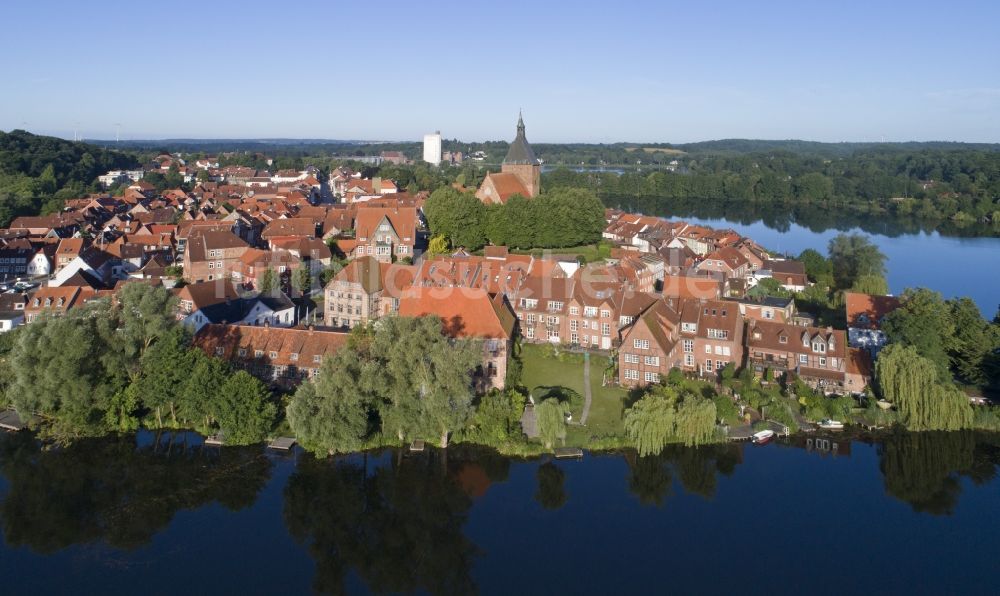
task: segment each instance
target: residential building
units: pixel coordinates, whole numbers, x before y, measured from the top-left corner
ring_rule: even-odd
[[[842,392],[846,386],[845,381],[847,348],[846,335],[844,331],[827,328],[804,327],[788,324],[750,320],[748,324],[747,339],[747,364],[757,375],[763,375],[767,369],[773,371],[778,375],[792,373],[809,385],[828,393]]]
[[[324,359],[333,355],[347,344],[348,334],[312,328],[283,328],[271,326],[255,326],[210,324],[205,326],[193,337],[193,344],[209,355],[227,360],[235,367],[245,370],[266,383],[285,388],[295,387],[306,379],[317,375]]]
[[[425,134],[423,138],[423,161],[436,166],[440,165],[442,158],[442,138],[439,130],[431,134]]]
[[[356,218],[355,240],[357,243],[352,256],[357,257],[365,255],[374,256],[378,261],[387,263],[404,258],[413,258],[416,238],[417,220],[416,208],[410,207],[369,207],[359,209]]]
[[[246,242],[229,231],[204,231],[194,228],[189,236],[183,258],[184,278],[190,282],[229,279],[234,271],[240,267],[240,259],[250,247]]]
[[[516,317],[505,297],[499,294],[491,297],[485,290],[470,288],[412,288],[404,292],[400,300],[399,316],[421,316],[432,315],[441,318],[443,333],[451,338],[474,339],[482,341],[483,363],[474,375],[474,382],[478,391],[504,388],[507,366],[516,324]]]

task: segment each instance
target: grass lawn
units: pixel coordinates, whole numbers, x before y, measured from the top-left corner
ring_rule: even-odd
[[[523,363],[522,383],[531,393],[537,403],[547,396],[570,395],[569,401],[574,422],[579,422],[583,407],[584,383],[582,354],[566,354],[563,360],[544,356],[541,345],[522,344],[521,356]],[[607,365],[607,356],[591,353],[589,381],[592,393],[592,403],[586,427],[573,424],[568,427],[566,444],[570,446],[588,447],[593,438],[605,438],[611,435],[621,435],[623,431],[621,418],[622,404],[626,391],[617,387],[602,387],[603,372]]]
[[[583,256],[587,263],[602,261],[610,256],[611,244],[603,241],[593,244],[584,245],[576,247],[544,249],[520,250],[511,250],[510,252],[514,254],[525,254],[548,255],[558,256],[562,255]]]

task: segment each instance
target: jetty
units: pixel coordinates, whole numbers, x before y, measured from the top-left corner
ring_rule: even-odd
[[[205,445],[212,446],[222,446],[224,443],[224,441],[222,433],[218,433],[213,435],[206,437],[205,441]]]
[[[23,430],[26,426],[16,411],[12,409],[8,409],[0,412],[0,429],[11,431],[18,431]]]
[[[583,451],[581,448],[573,447],[559,447],[554,449],[554,455],[556,459],[582,459],[583,455]]]
[[[268,444],[268,448],[283,451],[288,451],[295,445],[296,441],[294,438],[288,437],[277,437]]]
[[[411,442],[409,449],[410,452],[423,452],[425,448],[425,441],[417,439]]]

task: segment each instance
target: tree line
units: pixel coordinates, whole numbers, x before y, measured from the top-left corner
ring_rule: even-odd
[[[204,434],[222,433],[227,444],[250,444],[264,440],[274,425],[277,408],[267,387],[245,371],[234,371],[227,363],[192,346],[190,333],[175,320],[176,298],[164,288],[134,282],[123,287],[114,300],[95,300],[62,316],[45,316],[17,330],[5,362],[10,378],[5,397],[21,416],[47,436],[63,440],[148,428],[194,429]]]
[[[518,249],[571,247],[598,242],[605,227],[604,207],[594,194],[585,190],[564,188],[545,191],[531,199],[515,195],[504,204],[486,205],[470,193],[464,193],[448,186],[434,191],[425,203],[424,211],[432,234],[447,240],[452,247],[463,247],[469,250],[477,250],[487,243]]]

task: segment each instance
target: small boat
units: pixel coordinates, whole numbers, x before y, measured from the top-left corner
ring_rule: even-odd
[[[773,439],[775,435],[774,430],[766,430],[760,431],[752,435],[752,442],[755,444],[765,444],[769,442]]]
[[[819,422],[819,427],[823,429],[830,430],[844,430],[844,423],[842,422],[830,419],[824,419]]]
[[[876,403],[879,408],[883,410],[888,410],[892,408],[892,403],[885,400],[878,400]]]

